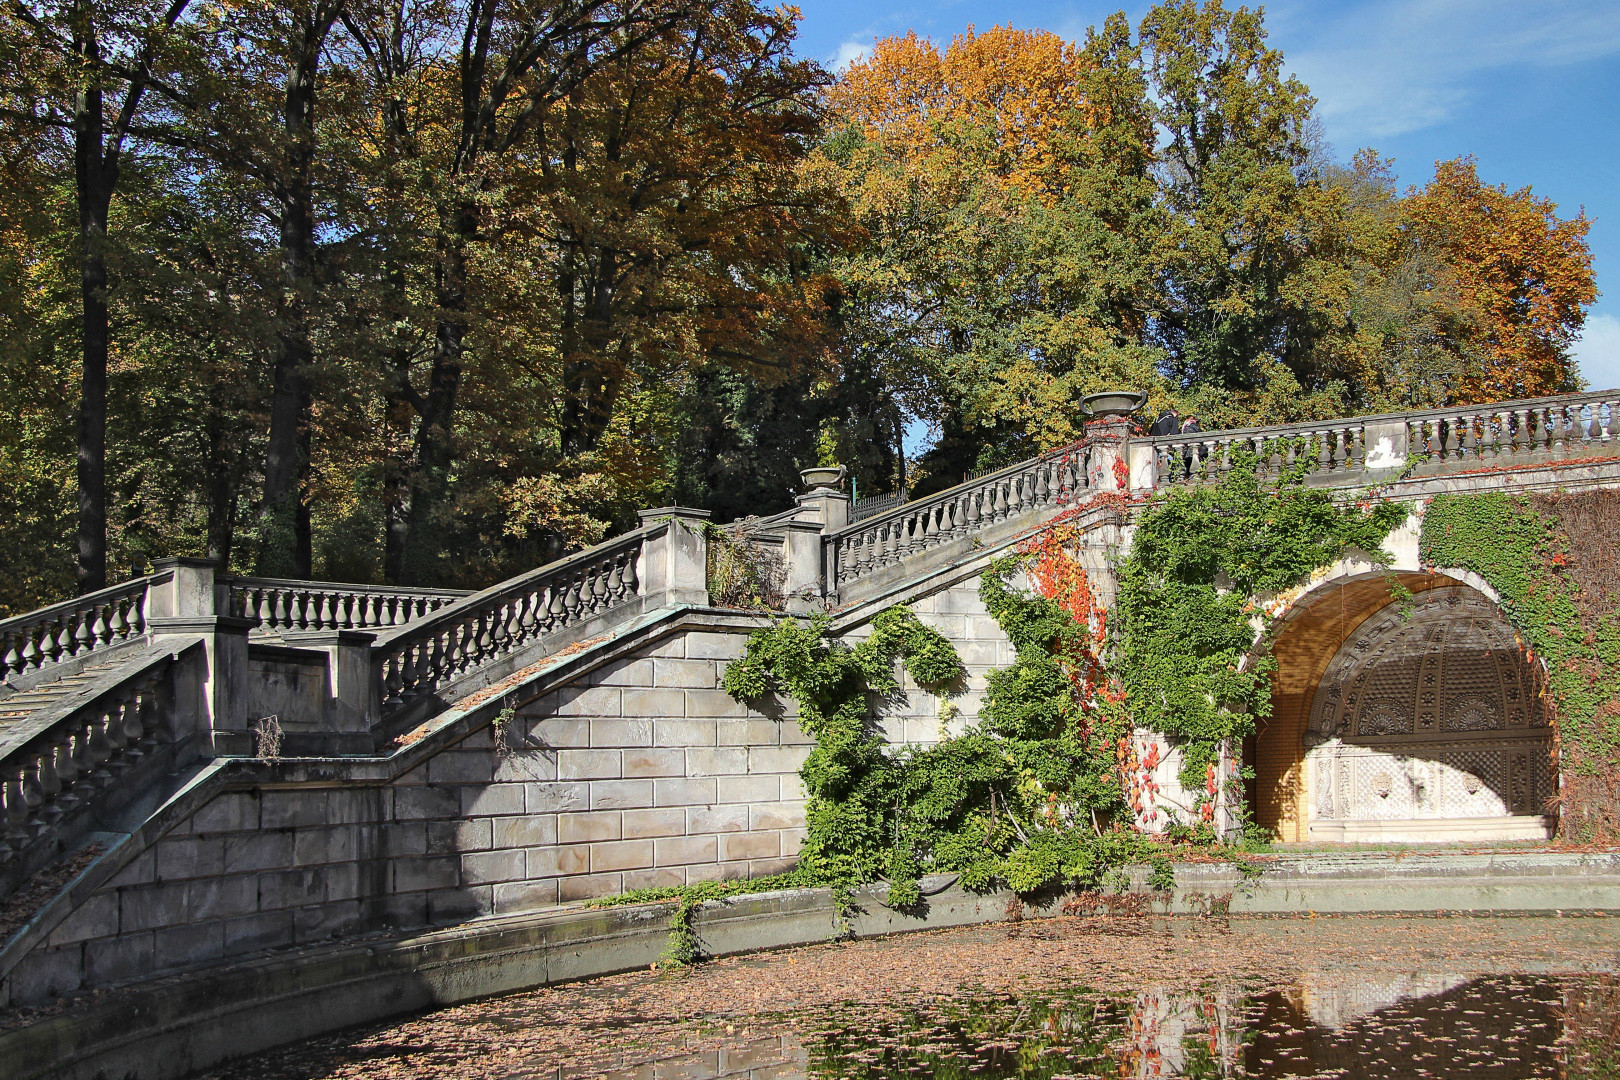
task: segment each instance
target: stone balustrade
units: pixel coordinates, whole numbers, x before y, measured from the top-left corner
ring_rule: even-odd
[[[416,589],[251,577],[222,579],[227,589],[229,615],[257,620],[260,632],[340,630],[392,628],[410,623],[471,594],[466,590]]]
[[[928,498],[904,504],[860,520],[825,536],[824,557],[829,586],[840,590],[856,580],[948,542],[970,536],[999,523],[1073,503],[1087,487],[1086,450],[1078,445],[1063,448],[970,481]]]
[[[708,513],[675,508],[642,512],[643,527],[448,605],[427,617],[376,639],[372,654],[383,717],[400,712],[418,700],[432,696],[464,674],[549,637],[621,615],[635,601],[644,609],[665,601],[706,603],[706,543],[700,522]]]
[[[162,573],[135,579],[0,622],[0,681],[49,669],[54,666],[141,637],[146,629],[146,600],[149,586],[167,581],[167,574]]]
[[[1249,453],[1258,458],[1265,473],[1274,479],[1285,469],[1303,467],[1309,482],[1357,484],[1411,468],[1432,473],[1592,456],[1615,456],[1620,450],[1614,439],[1620,432],[1620,393],[1609,391],[1316,422],[1158,437],[1146,440],[1154,467],[1154,487],[1215,481],[1231,469],[1236,457]]]
[[[166,654],[106,681],[112,685],[89,693],[90,699],[64,702],[59,707],[6,725],[0,732],[0,876],[39,842],[61,843],[60,823],[76,811],[87,807],[162,745],[174,739],[172,672],[177,659]]]

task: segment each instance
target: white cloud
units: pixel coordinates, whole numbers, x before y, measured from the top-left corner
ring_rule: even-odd
[[[1575,345],[1572,352],[1579,365],[1581,374],[1591,390],[1602,390],[1620,388],[1620,318],[1606,314],[1590,315],[1586,322],[1582,337]]]
[[[1326,15],[1320,0],[1285,0],[1266,9],[1273,43],[1284,47],[1289,67],[1307,83],[1320,101],[1320,112],[1337,141],[1349,145],[1410,132],[1445,121],[1472,97],[1476,88],[1496,71],[1511,67],[1553,68],[1600,59],[1620,52],[1620,4],[1606,0],[1374,0],[1351,5],[1336,17]]]
[[[839,45],[836,54],[831,60],[831,67],[834,72],[841,73],[851,65],[868,57],[872,51],[872,45],[870,41],[864,42],[857,40],[847,40]]]

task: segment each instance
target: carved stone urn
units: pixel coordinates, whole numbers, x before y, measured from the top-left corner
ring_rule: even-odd
[[[826,490],[835,490],[847,474],[847,466],[840,465],[836,466],[819,466],[801,470],[800,475],[807,488],[811,492]]]
[[[1148,395],[1141,392],[1119,391],[1105,391],[1084,396],[1081,401],[1081,409],[1088,417],[1096,419],[1127,416],[1139,409],[1146,403]]]

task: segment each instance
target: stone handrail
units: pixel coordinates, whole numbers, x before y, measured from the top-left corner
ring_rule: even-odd
[[[856,522],[826,536],[824,560],[830,585],[836,588],[939,545],[974,534],[1006,520],[1072,503],[1088,485],[1085,447],[1073,444]]]
[[[1231,469],[1234,453],[1253,452],[1273,476],[1315,451],[1307,476],[1317,482],[1359,482],[1365,474],[1403,468],[1420,456],[1440,472],[1584,456],[1620,455],[1620,391],[1607,391],[1293,424],[1149,438],[1159,486],[1195,483],[1216,479]]]
[[[257,620],[261,630],[296,631],[390,628],[412,622],[471,594],[466,590],[418,589],[253,577],[223,579],[228,595],[227,614]]]
[[[642,596],[645,574],[639,569],[645,538],[661,526],[649,525],[449,604],[422,619],[378,637],[372,651],[383,713],[390,714],[454,681],[460,675],[527,644],[603,614]]]
[[[105,686],[86,700],[81,697],[0,727],[0,873],[38,842],[52,833],[66,814],[85,806],[154,752],[159,744],[172,742],[175,732],[171,678],[176,656],[167,652],[131,670],[122,670],[104,680]]]
[[[167,571],[126,582],[0,622],[0,681],[36,671],[141,637],[146,629],[146,603],[149,586],[169,580]]]

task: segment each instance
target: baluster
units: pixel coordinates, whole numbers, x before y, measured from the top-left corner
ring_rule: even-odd
[[[39,757],[31,755],[24,761],[21,771],[21,800],[24,813],[25,827],[30,833],[35,832],[41,823],[35,816],[44,802],[44,796],[41,785]]]
[[[889,534],[889,527],[887,523],[875,527],[870,535],[872,548],[869,569],[876,569],[886,565]]]
[[[402,656],[398,649],[389,653],[383,661],[382,696],[385,709],[392,710],[403,703],[402,689],[404,685]]]
[[[544,620],[545,631],[549,632],[564,625],[567,619],[566,602],[567,582],[555,579],[548,584],[549,599]]]
[[[1567,432],[1570,425],[1567,408],[1563,406],[1553,406],[1548,409],[1551,418],[1552,436],[1552,450],[1554,457],[1562,458],[1567,448]]]
[[[593,613],[605,610],[609,604],[607,573],[600,564],[591,570],[592,578],[592,607]]]
[[[50,767],[57,785],[56,806],[60,812],[65,813],[72,810],[81,800],[71,790],[79,771],[74,752],[74,734],[70,731],[59,736],[47,752],[50,758]]]
[[[1475,431],[1475,418],[1471,413],[1458,416],[1459,432],[1459,457],[1466,462],[1478,459],[1478,443]]]
[[[565,615],[565,623],[570,624],[578,620],[583,606],[582,591],[583,581],[577,574],[570,577],[564,599]]]
[[[119,601],[115,598],[109,602],[104,602],[96,605],[94,609],[94,621],[90,628],[90,648],[95,648],[106,644],[113,638],[113,631],[107,617],[109,606],[116,612]]]
[[[409,701],[417,695],[417,682],[420,676],[417,664],[417,656],[420,642],[408,642],[400,649],[399,660],[399,686],[397,695],[401,701]]]
[[[4,648],[0,653],[0,673],[7,675],[20,673],[25,669],[26,661],[18,642],[28,642],[28,631],[24,629],[20,631],[9,631],[5,633]]]
[[[1449,462],[1455,461],[1460,453],[1461,443],[1458,419],[1454,416],[1442,421],[1445,433],[1442,448],[1442,457]]]
[[[1620,408],[1620,402],[1610,401],[1594,408],[1595,413],[1601,410],[1603,417],[1601,436],[1602,441],[1608,441],[1613,433],[1614,424],[1617,408]]]
[[[980,491],[970,491],[964,496],[965,500],[963,519],[963,535],[976,530],[979,526],[980,514],[979,509]]]
[[[88,652],[94,647],[90,629],[91,616],[95,608],[77,608],[73,613],[73,629],[66,642],[67,650],[70,656]]]
[[[999,481],[992,485],[994,493],[993,514],[993,521],[998,523],[1006,518],[1008,513],[1008,502],[1006,497],[1005,486],[1003,482]]]
[[[639,595],[639,583],[635,573],[640,550],[632,550],[625,553],[625,561],[623,575],[627,599]]]

